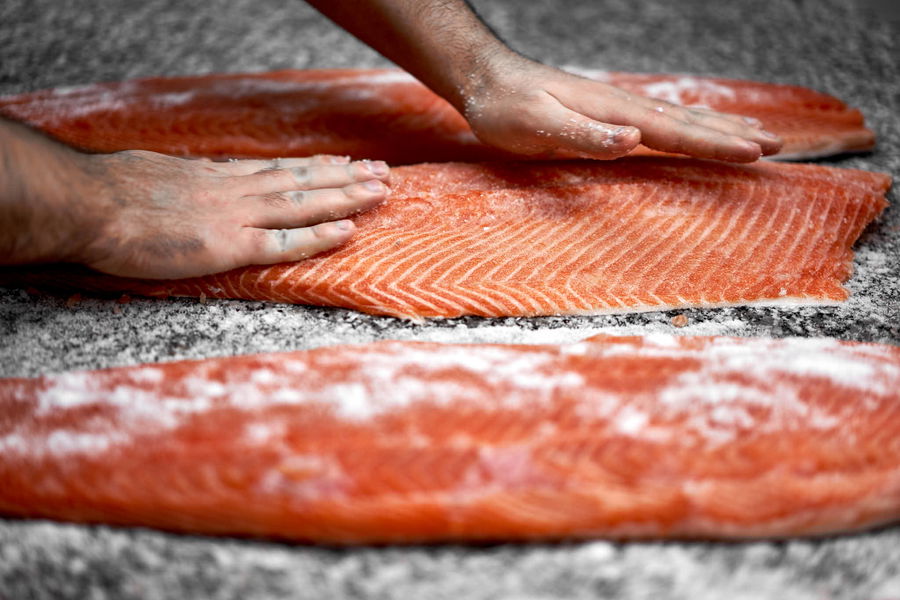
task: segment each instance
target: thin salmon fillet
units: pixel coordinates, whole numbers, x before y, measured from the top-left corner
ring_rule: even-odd
[[[191,77],[147,79],[43,91],[0,98],[0,114],[31,124],[78,148],[104,152],[141,148],[175,155],[217,157],[284,157],[328,153],[380,159],[397,164],[437,161],[475,161],[513,158],[479,143],[462,117],[452,107],[402,70],[292,70],[253,74],[222,74]],[[756,117],[785,140],[781,158],[805,158],[872,149],[875,135],[865,127],[862,114],[834,97],[801,87],[682,75],[656,75],[581,70],[582,74],[641,94],[677,103]],[[638,154],[653,152],[641,146]]]
[[[627,538],[749,538],[818,535],[872,527],[900,519],[900,347],[819,339],[751,339],[655,335],[642,338],[601,336],[571,345],[468,345],[393,341],[289,353],[211,359],[0,381],[0,513],[11,516],[150,527],[192,533],[270,537],[329,544],[523,540],[598,537]]]
[[[884,208],[889,176],[857,170],[773,163],[737,165],[670,157],[637,157],[608,162],[457,163],[427,164],[395,168],[392,173],[393,194],[385,205],[355,218],[359,230],[347,245],[304,261],[271,266],[252,266],[210,276],[172,281],[131,280],[96,274],[83,269],[29,267],[0,274],[7,283],[150,295],[237,298],[345,307],[369,313],[415,319],[429,317],[594,314],[753,304],[836,304],[849,296],[842,284],[851,274],[854,240]]]

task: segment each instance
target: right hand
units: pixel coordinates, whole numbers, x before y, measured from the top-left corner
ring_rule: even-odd
[[[535,157],[555,157],[611,159],[625,155],[641,143],[660,151],[735,162],[751,162],[778,151],[783,143],[779,138],[762,130],[758,121],[739,116],[702,109],[684,107],[661,100],[638,96],[616,87],[568,73],[508,52],[495,53],[480,79],[473,78],[458,103],[472,129],[481,141],[504,150]]]

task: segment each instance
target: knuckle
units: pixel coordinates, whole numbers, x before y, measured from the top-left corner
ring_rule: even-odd
[[[341,194],[326,198],[330,201],[338,201],[346,199],[361,200],[369,199],[374,196],[383,196],[387,191],[387,186],[377,180],[368,180],[368,181],[350,184],[341,189]]]
[[[276,208],[282,208],[290,203],[283,193],[269,193],[261,196],[261,198],[265,204],[271,207]]]
[[[676,128],[672,133],[669,144],[671,151],[682,153],[686,153],[692,146],[696,148],[699,145],[695,143],[691,144],[691,136],[686,130],[686,126],[682,126]]]
[[[277,252],[282,253],[286,252],[290,247],[291,239],[290,230],[286,229],[277,229],[271,231],[271,234],[275,249]]]
[[[690,124],[697,124],[709,121],[712,116],[708,114],[689,109],[684,109],[683,111],[682,120]]]
[[[319,223],[309,228],[312,234],[316,240],[322,241],[327,240],[331,238],[330,231],[331,233],[331,228],[325,223]]]
[[[307,166],[297,166],[289,169],[290,174],[298,185],[305,186],[309,185],[312,180],[312,176],[311,169]]]
[[[242,234],[241,241],[239,245],[239,252],[249,257],[267,257],[271,252],[271,239],[267,230],[257,229],[245,229]]]
[[[362,178],[370,175],[366,161],[357,161],[346,166],[346,174],[349,179],[354,180]]]
[[[294,190],[283,193],[283,197],[285,197],[288,204],[293,205],[301,205],[306,203],[307,197],[307,192],[300,190]]]

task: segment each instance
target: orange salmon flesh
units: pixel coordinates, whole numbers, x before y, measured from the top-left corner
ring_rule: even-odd
[[[392,341],[281,354],[230,357],[0,381],[0,513],[11,516],[150,527],[197,534],[259,536],[322,544],[359,544],[595,538],[750,538],[818,535],[868,528],[900,519],[900,348],[823,339],[754,339],[653,335],[642,338],[600,336],[568,345],[471,345]]]

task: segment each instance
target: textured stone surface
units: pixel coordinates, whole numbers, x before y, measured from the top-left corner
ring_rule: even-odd
[[[655,598],[900,599],[900,527],[822,540],[740,543],[608,543],[333,550],[259,542],[178,536],[148,531],[0,520],[0,600],[39,598],[507,598]],[[552,64],[640,71],[686,72],[807,85],[837,95],[862,109],[880,141],[874,154],[830,159],[822,163],[900,174],[900,23],[895,2],[733,0],[478,1],[474,2],[489,23],[516,49]],[[134,299],[128,303],[88,298],[74,304],[62,296],[32,296],[21,290],[0,290],[0,376],[24,376],[74,369],[319,346],[387,338],[525,342],[574,340],[600,330],[628,332],[671,331],[672,312],[624,316],[484,320],[468,318],[418,325],[339,310],[235,301],[158,300]],[[386,65],[386,61],[295,0],[3,0],[0,4],[0,94],[129,77],[286,68]],[[900,343],[900,209],[893,205],[859,243],[850,302],[834,308],[690,310],[684,333],[784,336],[801,335]]]

